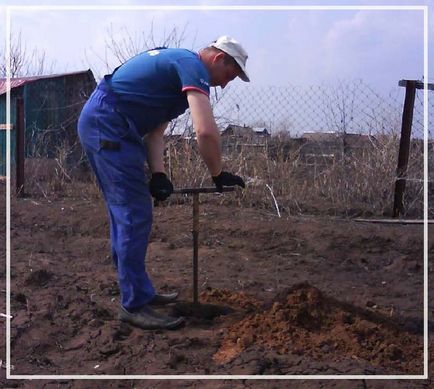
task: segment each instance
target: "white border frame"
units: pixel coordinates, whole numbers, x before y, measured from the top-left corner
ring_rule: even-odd
[[[428,379],[428,223],[428,91],[427,87],[428,81],[428,5],[402,6],[334,6],[330,5],[318,6],[264,6],[260,5],[228,6],[223,5],[207,6],[201,5],[158,6],[154,5],[144,6],[93,5],[85,6],[61,6],[40,5],[36,6],[6,6],[6,124],[10,124],[10,47],[11,11],[68,11],[81,10],[85,11],[104,10],[132,11],[137,10],[175,10],[180,11],[184,10],[247,11],[286,11],[309,10],[400,10],[423,11],[424,27],[424,92],[423,96],[424,106],[424,234],[424,297],[423,301],[424,313],[424,375],[418,375],[107,375],[70,375],[11,375],[10,328],[11,324],[10,299],[10,130],[6,130],[6,365],[6,379],[80,379],[99,380],[128,379],[132,380],[145,379],[258,379],[300,380],[363,379],[387,380],[392,379]]]

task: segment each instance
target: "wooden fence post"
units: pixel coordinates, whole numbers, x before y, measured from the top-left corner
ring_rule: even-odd
[[[401,137],[400,142],[398,159],[397,174],[395,185],[395,190],[393,212],[393,216],[395,218],[404,213],[404,207],[403,200],[406,184],[406,177],[410,148],[411,133],[416,89],[424,89],[426,84],[427,90],[434,90],[434,84],[421,82],[416,80],[399,80],[399,86],[406,87],[406,91],[402,119]]]
[[[405,190],[406,182],[405,178],[407,169],[410,147],[410,141],[414,107],[416,88],[416,81],[406,80],[405,83],[406,90],[405,99],[402,117],[402,122],[400,143],[399,150],[397,172],[397,176],[395,184],[395,191],[393,211],[393,217],[397,217],[404,213],[404,209],[403,198]],[[400,82],[399,86],[404,86]]]

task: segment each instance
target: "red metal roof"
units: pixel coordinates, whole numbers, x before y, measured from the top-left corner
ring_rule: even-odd
[[[10,79],[10,83],[11,89],[13,89],[21,86],[27,83],[38,79],[38,77],[25,77],[21,78],[18,78]],[[1,95],[7,92],[7,86],[6,79],[1,78],[3,79],[0,79],[0,95]]]
[[[22,86],[28,83],[42,79],[48,79],[66,76],[69,76],[81,74],[89,72],[89,70],[81,71],[69,73],[58,74],[38,76],[25,77],[15,78],[11,78],[10,80],[11,90]],[[6,78],[0,78],[0,95],[5,94],[7,90],[6,87]]]

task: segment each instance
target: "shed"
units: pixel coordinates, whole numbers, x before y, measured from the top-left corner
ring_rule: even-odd
[[[77,137],[76,130],[78,117],[85,102],[95,87],[96,82],[91,70],[77,72],[30,77],[14,78],[10,79],[11,101],[11,163],[15,161],[15,146],[17,119],[16,111],[17,103],[21,100],[23,105],[24,119],[25,157],[38,157],[51,158],[55,155],[57,147],[65,144],[71,147],[77,144]],[[6,102],[7,83],[5,78],[0,78],[0,175],[5,175],[6,165]]]
[[[235,125],[231,124],[226,127],[221,133],[222,139],[222,148],[224,152],[239,151],[243,148],[262,148],[267,146],[270,137],[270,133],[267,128],[261,127],[252,127]]]

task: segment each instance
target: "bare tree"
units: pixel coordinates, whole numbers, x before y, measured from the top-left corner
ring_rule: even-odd
[[[125,26],[122,27],[117,31],[112,23],[107,30],[107,37],[105,41],[105,48],[103,54],[99,53],[92,49],[90,51],[103,65],[107,72],[111,72],[115,66],[117,66],[132,57],[144,51],[157,47],[168,47],[177,48],[186,43],[188,24],[186,24],[182,27],[174,26],[168,31],[164,30],[162,36],[157,39],[154,27],[154,23],[152,22],[148,31],[133,32]],[[115,64],[111,63],[112,57],[116,60]],[[192,45],[197,37],[195,35]],[[87,51],[85,54],[88,57]]]
[[[178,48],[184,43],[186,36],[187,24],[181,28],[174,26],[167,34],[165,30],[162,37],[157,41],[154,29],[154,23],[152,22],[148,33],[147,34],[143,31],[138,34],[133,34],[125,27],[122,28],[123,35],[120,39],[116,39],[116,34],[113,29],[113,25],[110,26],[108,33],[109,38],[105,41],[109,51],[115,56],[120,63],[127,61],[126,60],[139,53],[156,47],[173,47]]]
[[[16,36],[11,33],[9,43],[10,41],[10,75],[12,78],[16,77],[33,76],[52,73],[54,68],[55,62],[47,63],[46,54],[44,50],[41,50],[35,47],[29,50],[25,42],[23,42],[21,30]],[[0,58],[4,59],[0,62],[0,77],[6,77],[7,66],[6,61],[6,48],[4,45],[0,50]]]

